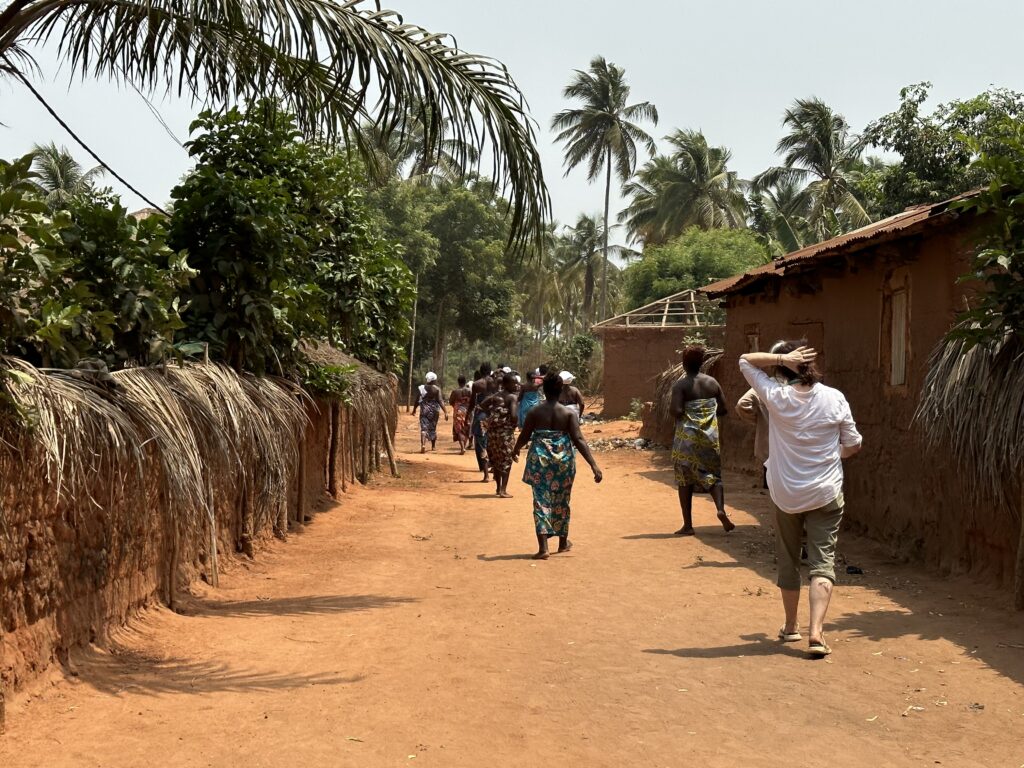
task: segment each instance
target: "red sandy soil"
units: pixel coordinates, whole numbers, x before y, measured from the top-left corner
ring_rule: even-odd
[[[625,450],[599,454],[606,480],[597,487],[582,466],[574,495],[573,552],[538,563],[527,559],[534,546],[529,489],[514,475],[512,500],[498,500],[477,478],[473,456],[458,457],[444,440],[438,453],[419,457],[415,425],[404,415],[400,427],[401,479],[386,478],[353,493],[285,544],[271,545],[254,563],[228,571],[219,590],[197,586],[186,615],[150,610],[119,635],[113,650],[85,649],[74,656],[77,676],[59,674],[8,706],[8,734],[0,739],[0,766],[160,766],[674,766],[1022,766],[1024,757],[1024,620],[1008,611],[1008,597],[963,579],[943,580],[887,560],[876,547],[848,536],[840,541],[845,560],[865,569],[865,576],[841,576],[826,630],[835,653],[826,661],[808,661],[802,644],[782,645],[774,639],[780,620],[766,498],[747,477],[728,477],[727,494],[738,529],[724,535],[705,496],[696,503],[697,539],[671,536],[680,522],[666,454]]]

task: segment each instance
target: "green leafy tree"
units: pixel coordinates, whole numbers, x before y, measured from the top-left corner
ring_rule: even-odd
[[[459,50],[450,36],[433,34],[376,3],[321,0],[224,0],[212,4],[189,0],[87,0],[71,3],[48,0],[10,0],[0,10],[0,73],[27,82],[35,68],[28,46],[52,41],[58,60],[74,73],[134,85],[146,93],[167,89],[192,96],[194,101],[223,106],[268,98],[285,104],[307,136],[343,133],[369,162],[374,154],[360,136],[359,125],[369,114],[386,138],[414,113],[423,127],[425,156],[447,153],[462,170],[474,168],[476,154],[484,147],[493,150],[491,174],[499,187],[507,191],[511,203],[510,230],[517,243],[537,236],[549,206],[533,129],[522,94],[508,70],[498,61]]]
[[[625,273],[626,287],[630,305],[635,308],[688,289],[696,289],[713,281],[739,273],[768,260],[768,254],[753,232],[741,229],[702,230],[698,228],[693,228],[666,244],[647,248],[639,261],[629,266]]]
[[[601,317],[607,317],[607,279],[609,258],[608,245],[610,196],[613,174],[620,184],[626,182],[634,173],[638,155],[638,147],[650,156],[656,151],[652,137],[638,125],[637,121],[647,121],[657,125],[658,115],[656,107],[648,101],[629,104],[631,90],[626,81],[625,70],[599,56],[591,61],[588,72],[577,70],[572,80],[562,91],[565,98],[579,103],[578,107],[563,110],[554,116],[550,127],[559,132],[555,139],[566,146],[564,160],[567,174],[580,165],[586,166],[588,180],[592,182],[605,173],[605,185]]]
[[[847,120],[818,98],[798,99],[785,113],[782,124],[788,131],[778,143],[776,152],[783,157],[783,165],[771,168],[758,175],[752,182],[755,193],[791,181],[803,185],[800,195],[807,210],[807,227],[816,242],[870,223],[870,217],[855,194],[859,175],[862,144],[851,137]]]
[[[234,108],[221,115],[206,111],[192,126],[195,136],[187,145],[197,166],[172,193],[175,204],[170,227],[171,246],[187,251],[196,274],[189,283],[185,337],[209,344],[214,356],[241,370],[287,373],[302,361],[302,341],[324,339],[343,344],[349,352],[385,366],[397,360],[407,332],[406,316],[411,299],[410,276],[391,243],[383,239],[355,187],[347,158],[328,147],[302,142],[294,118],[269,101],[261,101],[244,113]]]
[[[771,256],[776,258],[800,249],[813,240],[808,224],[808,198],[801,194],[801,186],[795,180],[781,180],[774,186],[751,191],[748,203],[750,214],[750,227]]]
[[[745,183],[727,168],[732,154],[727,148],[710,146],[700,131],[678,130],[666,138],[672,148],[671,154],[657,156],[643,166],[623,191],[631,199],[629,205],[619,216],[619,221],[625,223],[631,239],[641,241],[646,245],[665,243],[692,226],[708,229],[746,226]]]
[[[35,159],[32,167],[37,175],[35,182],[41,191],[48,206],[52,211],[67,206],[73,197],[92,191],[97,180],[105,174],[105,169],[100,165],[86,171],[64,147],[58,147],[52,142],[47,145],[34,145]]]
[[[937,106],[931,114],[922,114],[923,106],[928,98],[932,83],[922,82],[901,89],[899,108],[868,125],[863,138],[866,144],[899,154],[900,160],[885,166],[870,180],[879,200],[880,215],[889,216],[913,205],[939,202],[988,183],[992,172],[987,163],[971,163],[984,151],[991,157],[1005,150],[1002,138],[1008,122],[1024,120],[1024,94],[1006,89],[991,89],[966,100],[954,100]]]

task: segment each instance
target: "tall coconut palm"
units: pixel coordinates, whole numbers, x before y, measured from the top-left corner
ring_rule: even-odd
[[[786,181],[806,184],[801,193],[806,202],[809,226],[818,240],[867,224],[871,219],[854,193],[859,171],[859,160],[863,146],[850,136],[849,125],[843,116],[835,112],[819,98],[799,99],[785,112],[782,125],[789,130],[777,144],[777,153],[783,156],[783,165],[766,170],[752,181],[756,192]]]
[[[746,224],[745,182],[727,168],[732,153],[724,147],[711,147],[700,131],[678,130],[666,138],[674,150],[668,155],[660,155],[647,162],[624,189],[624,193],[633,200],[619,216],[620,222],[625,222],[630,239],[648,244],[664,243],[693,225],[704,229],[742,227]]]
[[[563,269],[575,270],[582,273],[582,288],[581,321],[586,326],[593,321],[593,303],[596,280],[596,270],[602,258],[607,263],[605,247],[607,231],[596,216],[581,214],[575,225],[566,229],[562,265]]]
[[[581,105],[555,114],[551,124],[552,130],[559,131],[556,140],[564,144],[566,175],[581,164],[585,164],[589,181],[594,182],[604,170],[605,185],[601,316],[605,318],[607,307],[608,246],[610,194],[613,172],[619,183],[624,183],[632,176],[636,166],[639,145],[651,157],[655,151],[655,142],[635,121],[648,121],[656,125],[658,120],[657,108],[648,101],[628,104],[631,90],[626,81],[624,69],[598,56],[591,61],[588,71],[577,70],[572,80],[563,90],[564,97]]]
[[[311,134],[341,132],[365,154],[370,154],[357,129],[366,118],[376,123],[385,136],[401,128],[412,110],[425,127],[427,155],[438,154],[446,137],[478,150],[488,146],[492,155],[491,177],[510,194],[513,238],[518,245],[538,236],[549,207],[534,130],[523,96],[508,70],[498,61],[460,51],[451,39],[405,22],[398,13],[358,0],[87,0],[9,0],[0,10],[0,76],[12,76],[31,88],[29,76],[34,70],[30,46],[38,42],[53,42],[59,61],[82,77],[110,78],[150,93],[160,89],[186,94],[198,103],[224,105],[266,97],[279,99]],[[454,158],[461,168],[472,168],[475,162],[461,149]]]
[[[51,211],[57,210],[65,206],[71,198],[92,188],[96,180],[106,172],[102,165],[85,170],[68,151],[66,147],[59,147],[53,142],[47,145],[35,145],[34,152],[33,170],[37,175],[35,182]]]
[[[752,191],[748,203],[750,214],[750,226],[774,259],[802,248],[811,241],[807,221],[808,216],[806,196],[802,195],[802,190],[799,184],[793,180],[785,180],[772,187]]]

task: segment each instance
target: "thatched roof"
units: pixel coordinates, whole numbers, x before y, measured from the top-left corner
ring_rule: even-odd
[[[373,429],[380,429],[393,421],[396,406],[397,380],[393,375],[382,373],[353,357],[325,343],[308,342],[303,345],[303,352],[311,362],[322,365],[353,367],[351,386],[347,396],[363,423]]]

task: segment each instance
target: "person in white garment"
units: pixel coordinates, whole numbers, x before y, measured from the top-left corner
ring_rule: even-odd
[[[799,570],[802,533],[806,533],[810,581],[809,654],[821,658],[831,653],[822,630],[835,582],[835,558],[837,539],[844,509],[842,460],[855,455],[863,446],[848,401],[839,390],[823,385],[815,361],[818,353],[799,342],[789,341],[773,348],[777,352],[744,354],[739,361],[741,373],[769,412],[769,442],[766,480],[775,507],[778,581],[785,613],[785,623],[778,635],[786,643],[802,640],[797,624],[801,582]],[[773,369],[773,376],[764,369]]]

